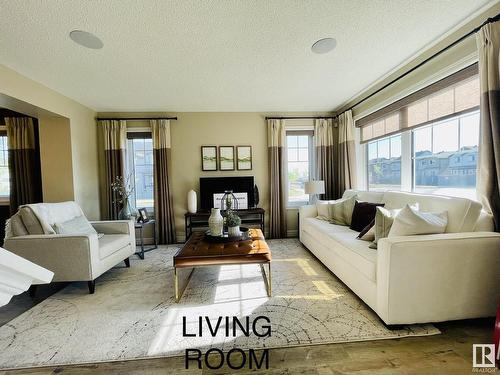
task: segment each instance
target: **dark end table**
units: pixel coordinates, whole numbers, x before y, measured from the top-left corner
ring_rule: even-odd
[[[140,259],[144,259],[144,253],[158,248],[157,244],[156,223],[154,219],[152,219],[146,222],[136,222],[135,225],[135,229],[139,229],[140,233],[140,242],[139,244],[141,248],[141,252],[136,252],[135,254],[139,256]],[[144,246],[144,227],[148,226],[150,225],[154,226],[153,227],[153,231],[154,245],[150,247],[146,248]],[[137,247],[137,242],[136,245]]]

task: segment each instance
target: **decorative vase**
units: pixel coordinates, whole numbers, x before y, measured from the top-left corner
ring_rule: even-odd
[[[241,235],[240,228],[239,226],[234,226],[236,227],[228,227],[228,236],[231,237],[237,237]]]
[[[213,236],[222,236],[223,232],[223,227],[224,219],[221,214],[219,208],[212,208],[211,210],[211,214],[208,221],[209,225],[210,234]]]
[[[197,195],[195,191],[194,190],[190,190],[187,195],[187,202],[188,212],[191,213],[196,213],[197,211]]]
[[[256,184],[254,186],[254,207],[258,207],[259,201],[260,199],[259,190]]]
[[[129,199],[124,197],[122,209],[119,211],[118,215],[118,219],[121,220],[131,220],[131,219],[135,220],[137,213],[135,209],[130,203]]]

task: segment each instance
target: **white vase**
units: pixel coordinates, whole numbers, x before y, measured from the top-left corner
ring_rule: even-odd
[[[228,236],[231,237],[237,237],[241,235],[240,231],[240,227],[238,226],[234,226],[236,227],[228,227]]]
[[[194,190],[190,190],[187,195],[187,202],[188,212],[191,213],[196,213],[197,211],[197,196],[195,191]]]
[[[224,220],[220,212],[220,208],[212,208],[211,210],[211,214],[208,221],[209,225],[210,234],[213,236],[222,236],[223,230],[223,224]]]

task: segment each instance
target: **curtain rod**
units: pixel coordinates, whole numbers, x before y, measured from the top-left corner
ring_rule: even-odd
[[[282,116],[280,117],[265,117],[266,120],[273,119],[334,119],[338,116],[302,116],[304,117],[298,116]]]
[[[495,16],[490,18],[489,18],[479,26],[470,31],[447,46],[442,49],[438,51],[415,66],[409,70],[397,77],[386,84],[372,93],[360,100],[351,106],[345,111],[351,110],[355,107],[364,102],[385,89],[393,84],[411,73],[430,61],[474,34],[478,32],[481,28],[487,24],[495,22],[500,20],[500,13]]]
[[[149,117],[137,118],[139,117],[132,118],[128,118],[123,117],[119,118],[96,118],[97,121],[104,120],[116,120],[135,121],[154,120],[177,120],[177,117]]]

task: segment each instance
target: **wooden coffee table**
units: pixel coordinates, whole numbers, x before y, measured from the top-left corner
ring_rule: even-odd
[[[268,296],[271,297],[271,252],[260,229],[249,229],[249,240],[223,243],[210,243],[204,240],[204,232],[194,232],[189,239],[179,251],[173,256],[175,295],[175,299],[178,303],[188,284],[194,270],[196,267],[242,264],[259,264],[261,269]],[[192,269],[183,288],[179,291],[179,278],[178,271],[183,268],[192,268]],[[267,263],[268,267],[267,275],[264,266]]]

